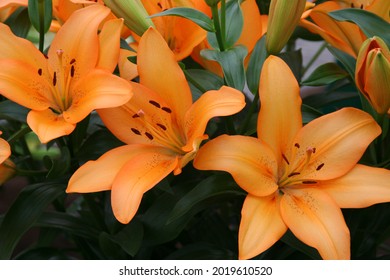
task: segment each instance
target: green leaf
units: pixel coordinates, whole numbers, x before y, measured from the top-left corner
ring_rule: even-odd
[[[328,45],[328,50],[340,61],[345,68],[345,69],[354,80],[355,75],[356,61],[357,60],[350,55],[336,48],[329,46]]]
[[[174,252],[167,257],[167,259],[174,260],[215,260],[236,259],[237,257],[231,251],[226,249],[215,246],[215,245],[202,242],[197,242],[188,245]]]
[[[266,40],[266,36],[264,36],[259,40],[258,40],[251,54],[249,62],[247,69],[246,76],[249,89],[252,93],[256,93],[258,91],[259,85],[260,75],[262,67],[268,55],[267,53],[265,44]]]
[[[61,152],[59,157],[54,158],[48,155],[44,156],[43,158],[43,162],[49,171],[46,177],[50,179],[58,178],[63,175],[66,174],[70,167],[71,157],[68,147],[64,146],[65,147],[61,147]]]
[[[25,123],[29,109],[28,109],[17,104],[9,100],[4,100],[6,101],[0,102],[0,119],[10,120],[14,120],[23,123]]]
[[[26,38],[31,27],[31,23],[29,19],[28,12],[29,11],[25,8],[21,7],[22,8],[19,8],[14,12],[11,15],[4,23],[9,26],[14,34],[19,37]]]
[[[49,30],[51,24],[52,18],[52,0],[28,0],[28,12],[30,19],[31,22],[35,29],[42,34],[39,36],[41,36]]]
[[[193,101],[195,101],[205,92],[210,90],[214,90],[218,89],[223,86],[224,83],[221,77],[207,70],[201,69],[189,69],[184,71],[186,77],[190,84],[193,96]]]
[[[235,0],[231,1],[229,1],[226,6],[226,18],[225,43],[225,47],[228,49],[234,46],[234,45],[240,37],[242,32],[243,24],[244,21],[242,11],[240,6],[239,1]]]
[[[369,38],[375,36],[381,37],[385,41],[388,46],[390,46],[390,23],[389,23],[380,17],[373,13],[365,10],[359,9],[351,9],[347,8],[349,9],[344,9],[335,11],[328,13],[330,16],[339,21],[345,21],[352,22],[358,25],[365,35]]]
[[[323,113],[308,105],[304,104],[302,104],[302,109],[301,107],[302,113],[302,120],[304,124],[306,124],[315,119],[322,116],[323,114]]]
[[[14,249],[18,242],[25,232],[33,226],[50,203],[61,195],[65,193],[65,185],[63,184],[51,182],[47,182],[28,186],[23,189],[15,201],[5,215],[2,223],[0,227],[0,259],[10,259]]]
[[[229,196],[246,195],[234,182],[229,176],[225,174],[215,175],[209,177],[202,181],[197,185],[189,192],[182,197],[176,204],[172,211],[168,220],[168,223],[171,223],[181,218],[190,212],[196,213],[205,208],[209,207],[211,203],[217,199],[225,198]]]
[[[301,49],[297,50],[287,52],[279,53],[278,56],[283,59],[290,68],[298,82],[301,80],[302,70],[302,53]]]
[[[329,84],[345,78],[349,77],[349,74],[338,65],[335,63],[327,63],[320,66],[316,69],[311,74],[306,80],[301,83],[302,85],[311,86],[318,86],[327,85]]]
[[[205,30],[211,32],[215,32],[215,30],[213,22],[207,15],[195,9],[186,7],[175,7],[156,14],[150,16],[150,18],[161,16],[177,16],[185,18],[190,20]]]
[[[143,240],[143,224],[136,220],[132,220],[130,224],[126,225],[122,230],[112,236],[104,232],[104,236],[116,244],[128,254],[133,257],[134,257],[140,248]]]
[[[241,91],[243,90],[246,82],[244,64],[244,60],[247,54],[247,49],[243,46],[236,46],[228,50],[222,52],[217,50],[211,50],[205,49],[201,51],[201,56],[209,60],[215,61],[219,63],[222,68],[225,80],[227,85],[235,88]]]

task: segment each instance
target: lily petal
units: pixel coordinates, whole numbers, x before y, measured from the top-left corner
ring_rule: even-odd
[[[121,169],[115,178],[113,184],[111,198],[113,212],[118,221],[124,224],[129,223],[136,213],[140,205],[143,194],[152,188],[170,173],[173,171],[178,162],[178,157],[160,153],[152,153],[143,153],[127,162]]]
[[[323,259],[350,259],[350,237],[349,232],[340,209],[327,193],[313,188],[307,188],[303,189],[290,189],[281,197],[280,206],[281,215],[284,221],[296,237],[308,245],[317,249]]]
[[[0,60],[5,59],[15,60],[19,60],[32,66],[36,68],[36,72],[40,68],[46,67],[46,59],[42,53],[29,41],[25,39],[15,36],[7,25],[0,23]]]
[[[194,141],[198,138],[202,138],[209,120],[214,117],[221,116],[226,116],[234,114],[242,110],[245,105],[245,97],[239,90],[224,86],[218,90],[209,91],[203,94],[191,107],[186,116],[186,121],[185,125],[187,137],[187,145],[182,150],[191,150]]]
[[[270,56],[265,62],[263,66],[260,81],[259,91],[261,103],[261,108],[258,117],[257,131],[258,137],[269,145],[273,151],[277,159],[278,165],[282,166],[283,156],[288,156],[288,151],[287,147],[290,147],[293,140],[298,131],[302,127],[301,104],[299,86],[291,70],[283,60],[275,56]]]
[[[250,259],[263,252],[269,248],[284,235],[287,230],[287,227],[283,221],[280,214],[277,199],[275,195],[264,197],[259,197],[248,195],[245,200],[241,211],[242,215],[239,230],[239,259]]]
[[[99,56],[98,61],[96,67],[106,70],[111,73],[114,71],[118,61],[120,48],[120,38],[123,25],[123,19],[115,19],[105,22],[99,36]]]
[[[71,91],[72,98],[72,105],[63,114],[65,120],[71,123],[77,123],[86,117],[91,111],[95,109],[115,107],[125,104],[132,96],[132,90],[131,86],[127,81],[104,70],[97,69],[92,71],[75,84]]]
[[[75,61],[76,73],[83,76],[96,66],[98,59],[99,52],[98,48],[99,44],[98,32],[98,28],[102,21],[109,15],[110,11],[108,8],[102,5],[90,5],[88,7],[75,11],[58,32],[53,40],[48,53],[48,61],[54,71],[62,71],[62,65],[68,65],[73,60]],[[63,57],[58,55],[59,50],[63,51],[64,55]]]
[[[50,86],[46,79],[39,75],[38,70],[29,64],[21,61],[1,59],[0,80],[0,93],[7,98],[25,107],[35,110],[45,110],[53,104],[55,104],[52,98]]]
[[[345,174],[354,167],[361,157],[370,143],[381,133],[381,129],[370,115],[360,110],[353,108],[344,108],[316,119],[312,121],[301,129],[294,141],[295,145],[292,149],[295,154],[294,158],[294,162],[291,162],[291,170],[302,169],[301,174],[294,178],[300,177],[304,179],[321,180],[327,180],[339,177]],[[306,168],[301,168],[304,163]]]
[[[141,153],[140,151],[142,146],[136,145],[126,145],[111,150],[102,155],[100,158],[94,161],[89,161],[80,167],[71,177],[66,192],[69,193],[86,193],[110,190],[116,176],[120,170],[128,161]]]
[[[237,135],[233,136],[222,135],[210,141],[200,148],[194,160],[194,167],[201,170],[219,170],[229,172],[233,177],[240,187],[252,195],[257,196],[267,196],[275,192],[279,186],[276,183],[277,165],[272,151],[267,146],[257,139],[250,137]]]
[[[190,89],[183,72],[176,61],[173,54],[160,34],[154,28],[149,28],[142,37],[139,44],[137,61],[140,78],[140,83],[151,89],[162,97],[171,108],[170,109],[175,113],[179,123],[184,123],[185,114],[192,104],[192,97]]]
[[[10,147],[8,143],[8,142],[3,139],[0,138],[0,164],[1,164],[10,156],[11,152]]]
[[[137,54],[129,50],[124,49],[120,49],[118,65],[120,76],[122,78],[128,80],[126,81],[130,81],[132,80],[138,76],[138,72],[137,65],[133,63],[128,60],[128,57],[135,56]]]
[[[318,187],[327,192],[336,202],[340,208],[365,208],[377,203],[382,203],[390,201],[390,171],[386,169],[366,166],[357,164],[350,172],[343,176],[333,180],[321,181]]]
[[[68,122],[64,120],[63,116],[55,113],[50,109],[47,109],[43,111],[35,111],[33,110],[28,113],[27,118],[27,122],[30,127],[37,135],[39,139],[42,143],[46,143],[52,140],[61,136],[68,135],[75,129],[76,125]]]

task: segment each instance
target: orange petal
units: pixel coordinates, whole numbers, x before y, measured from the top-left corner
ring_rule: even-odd
[[[259,91],[261,103],[261,107],[258,118],[258,123],[257,128],[258,138],[266,142],[272,149],[278,161],[280,167],[283,161],[282,154],[287,156],[287,147],[290,147],[293,139],[302,126],[301,105],[299,86],[291,70],[283,60],[275,56],[270,56],[265,62],[263,66],[260,81]]]
[[[239,230],[239,259],[250,259],[270,248],[274,243],[280,239],[287,230],[287,227],[284,223],[280,215],[277,199],[274,195],[266,197],[256,197],[248,194],[244,202],[241,213],[242,215]]]
[[[381,17],[388,22],[390,22],[390,1],[386,0],[374,0],[366,9],[366,10],[375,14]]]
[[[290,189],[281,197],[280,206],[281,215],[285,223],[296,237],[308,245],[317,249],[323,259],[350,259],[350,240],[349,231],[345,222],[341,211],[335,202],[324,192],[317,189]]]
[[[0,164],[2,163],[10,156],[11,152],[10,147],[8,143],[8,142],[3,139],[0,138]]]
[[[345,108],[321,117],[314,120],[302,128],[294,141],[297,145],[292,148],[295,154],[292,158],[294,159],[290,166],[292,171],[296,167],[300,166],[307,161],[308,151],[310,155],[310,159],[306,166],[302,171],[300,176],[304,179],[325,180],[336,178],[345,174],[354,167],[361,157],[370,143],[380,134],[381,129],[369,114],[354,108]]]
[[[140,205],[143,194],[152,188],[169,174],[173,171],[178,162],[178,158],[162,153],[150,153],[145,152],[127,162],[121,169],[115,178],[112,187],[112,192],[111,196],[112,208],[115,216],[121,223],[125,224],[129,223],[136,213]]]
[[[136,56],[136,53],[133,52],[129,50],[121,49],[120,49],[118,65],[120,76],[122,78],[128,80],[126,81],[130,81],[132,80],[138,76],[138,72],[137,65],[133,63],[128,60],[128,57],[132,56]]]
[[[53,71],[59,71],[63,65],[70,63],[70,61],[75,60],[75,65],[77,69],[77,73],[81,75],[88,73],[91,69],[95,67],[98,60],[99,48],[98,28],[102,21],[107,17],[110,12],[108,8],[102,5],[91,5],[85,8],[80,9],[74,12],[58,32],[53,40],[48,53],[49,62],[53,69]],[[63,52],[62,58],[56,53],[60,50],[64,51]]]
[[[65,135],[69,135],[75,128],[75,124],[72,124],[65,121],[62,115],[58,115],[53,113],[51,109],[48,109],[43,111],[30,111],[27,116],[27,122],[31,129],[35,132],[42,143],[46,143],[51,140]]]
[[[120,38],[123,25],[123,19],[115,19],[105,22],[99,36],[99,56],[97,64],[97,67],[108,71],[113,72],[116,68],[119,56],[120,46]]]
[[[377,203],[390,202],[390,188],[389,184],[390,180],[390,170],[362,165],[358,164],[349,172],[345,175],[336,179],[319,182],[319,187],[333,197],[340,208],[365,208]]]
[[[125,104],[132,96],[132,89],[130,84],[125,80],[106,71],[102,70],[96,69],[78,81],[78,83],[71,89],[72,101],[72,105],[63,114],[65,120],[71,123],[77,123],[86,117],[91,111],[95,109],[115,107]]]
[[[89,161],[80,167],[71,177],[66,192],[69,193],[86,193],[110,190],[116,176],[124,165],[131,159],[141,153],[141,146],[137,145],[126,145],[111,150],[102,155],[100,158],[94,161]]]
[[[46,67],[47,64],[46,59],[42,53],[29,41],[25,39],[15,36],[7,25],[0,23],[0,60],[6,59],[22,61],[22,62],[36,67],[36,72],[40,68]]]
[[[264,144],[255,138],[244,136],[232,136],[222,135],[210,141],[200,148],[194,160],[194,167],[201,170],[219,170],[229,172],[233,177],[240,187],[249,193],[255,196],[266,196],[275,192],[278,187],[276,183],[277,165],[272,151]]]
[[[188,141],[186,146],[182,148],[185,150],[191,150],[194,141],[199,138],[202,138],[209,120],[214,117],[231,115],[236,113],[243,109],[245,105],[245,97],[239,90],[224,86],[218,90],[209,91],[203,94],[191,107],[187,113],[185,127]]]
[[[149,28],[142,37],[139,44],[137,61],[141,84],[142,84],[151,89],[163,98],[177,116],[179,123],[183,123],[185,115],[192,103],[192,98],[190,89],[183,72],[176,61],[172,52],[167,45],[165,41],[155,29]]]
[[[244,21],[242,32],[240,37],[235,45],[243,45],[247,47],[249,53],[252,51],[257,41],[259,40],[263,33],[262,30],[262,22],[260,13],[259,9],[255,0],[246,0],[240,4],[242,10]]]
[[[0,91],[3,96],[25,107],[35,110],[44,110],[51,106],[55,107],[53,99],[51,101],[51,93],[50,84],[43,77],[38,74],[38,69],[35,68],[27,63],[21,62],[23,61],[1,59],[0,78]]]

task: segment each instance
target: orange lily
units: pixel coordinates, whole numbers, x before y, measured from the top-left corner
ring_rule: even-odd
[[[348,2],[350,7],[362,8],[375,14],[390,22],[390,1],[386,0],[357,0],[353,1],[328,1],[315,6],[310,12],[310,16],[314,23],[307,20],[301,20],[301,25],[310,31],[319,35],[326,41],[333,46],[347,53],[356,58],[362,43],[367,39],[358,26],[353,23],[347,22],[340,22],[331,18],[328,14],[329,12],[341,9],[346,7],[346,2]]]
[[[356,85],[360,91],[369,101],[375,110],[380,114],[390,113],[390,51],[385,42],[380,37],[375,37],[368,39],[364,42],[358,55],[356,66],[355,77]]]
[[[11,154],[11,150],[9,145],[8,142],[1,138],[0,139],[0,185],[1,185],[6,181],[13,176],[15,172],[13,168],[15,166],[13,162],[12,161],[8,159]],[[0,136],[2,134],[1,130],[0,132]]]
[[[93,5],[77,11],[68,20],[57,34],[52,43],[47,58],[37,50],[33,44],[26,40],[15,36],[6,25],[0,24],[0,62],[2,66],[0,70],[0,93],[9,99],[23,106],[31,109],[27,117],[27,123],[43,143],[47,142],[58,137],[70,134],[79,122],[87,116],[94,109],[120,106],[128,101],[131,96],[131,86],[124,80],[112,74],[118,60],[119,50],[119,38],[123,20],[118,19],[106,22],[99,36],[97,32],[100,24],[111,11],[102,5]]]
[[[248,194],[243,205],[241,222],[239,230],[239,259],[249,259],[265,251],[283,236],[289,228],[295,236],[308,245],[316,248],[323,259],[350,259],[350,236],[340,208],[366,207],[375,203],[390,201],[390,171],[357,164],[369,143],[380,134],[381,130],[371,116],[360,110],[352,108],[345,108],[317,119],[302,127],[301,103],[298,84],[288,66],[279,58],[271,56],[265,62],[261,75],[260,88],[261,107],[258,119],[258,138],[243,136],[220,136],[201,147],[194,161],[194,167],[203,170],[220,170],[229,172],[235,180]]]
[[[0,138],[0,164],[1,164],[10,156],[11,152],[10,147],[7,141],[3,140],[5,139]],[[1,130],[0,132],[0,136],[2,134]]]
[[[261,15],[259,9],[255,0],[246,0],[241,3],[241,7],[243,15],[244,21],[243,25],[243,29],[239,39],[237,40],[236,45],[242,45],[246,47],[248,51],[247,59],[254,48],[256,43],[266,31],[267,19],[269,17]],[[192,58],[206,69],[221,76],[222,76],[222,70],[219,64],[216,62],[205,59],[199,53],[204,49],[212,49],[208,42],[205,38],[199,45],[195,47],[191,55]]]
[[[201,141],[208,137],[204,133],[208,120],[216,116],[224,116],[236,113],[244,107],[245,103],[243,93],[228,87],[223,87],[219,90],[207,91],[193,104],[190,88],[181,69],[177,63],[173,53],[169,48],[162,36],[154,28],[149,28],[144,34],[140,41],[137,59],[140,83],[131,83],[134,90],[134,95],[130,102],[118,108],[97,110],[100,116],[107,127],[113,134],[127,145],[111,150],[95,161],[88,162],[76,171],[70,180],[67,191],[84,193],[111,190],[111,197],[113,212],[116,218],[122,223],[127,223],[133,218],[137,211],[144,193],[153,187],[160,181],[173,171],[174,175],[180,174],[183,167],[193,159],[198,150]]]
[[[2,0],[0,4],[0,22],[4,22],[18,7],[27,7],[28,3],[28,0]]]

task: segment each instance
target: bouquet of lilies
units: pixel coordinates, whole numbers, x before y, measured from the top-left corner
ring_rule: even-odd
[[[332,0],[326,1],[282,0],[0,0],[0,259],[382,259],[390,256],[390,0]],[[326,63],[318,58],[325,54],[329,59]]]

